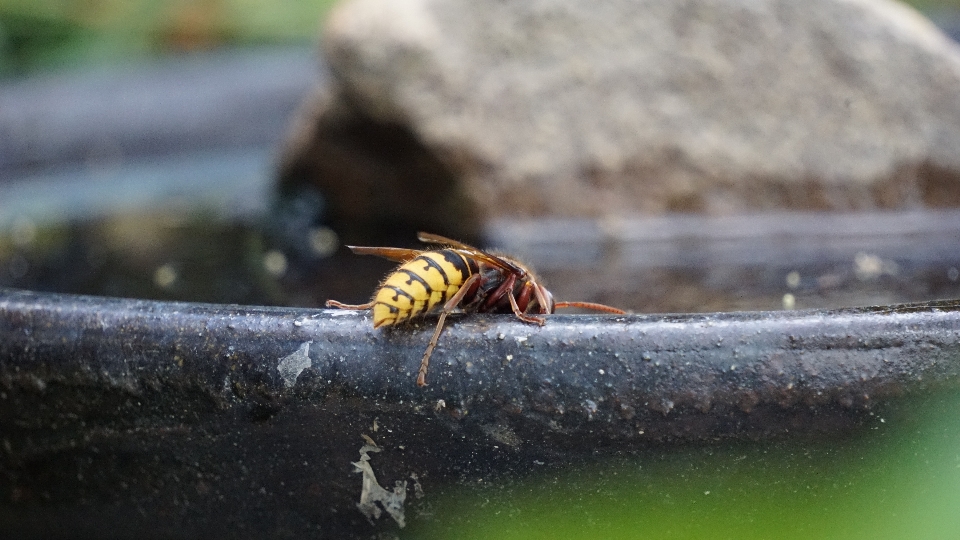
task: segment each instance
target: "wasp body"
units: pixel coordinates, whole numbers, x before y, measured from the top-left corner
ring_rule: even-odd
[[[479,268],[476,260],[452,249],[422,252],[413,259],[401,265],[383,281],[373,300],[373,311],[374,327],[394,325],[435,309],[457,293],[465,282],[478,273]]]
[[[435,250],[416,250],[400,248],[348,246],[354,253],[376,255],[402,263],[381,284],[370,302],[358,305],[349,305],[329,299],[326,306],[357,310],[372,309],[375,328],[394,325],[421,315],[439,313],[439,318],[435,331],[422,359],[417,380],[418,386],[426,386],[425,378],[431,355],[437,343],[447,315],[457,310],[464,312],[512,313],[522,321],[544,325],[546,319],[532,314],[550,314],[558,308],[577,307],[618,314],[626,312],[609,306],[586,302],[555,302],[552,295],[526,266],[507,256],[492,254],[444,237],[421,232],[418,237],[421,241],[444,246]]]

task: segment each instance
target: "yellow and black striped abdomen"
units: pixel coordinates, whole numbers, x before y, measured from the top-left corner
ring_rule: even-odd
[[[478,268],[475,261],[453,249],[445,249],[437,251],[423,252],[415,258],[403,264],[387,277],[381,285],[374,299],[373,313],[374,327],[394,325],[443,305]]]

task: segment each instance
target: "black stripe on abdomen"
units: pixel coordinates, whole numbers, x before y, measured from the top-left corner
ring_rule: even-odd
[[[444,257],[444,259],[460,272],[461,276],[461,283],[465,282],[470,276],[478,271],[478,267],[474,261],[455,251],[450,249],[445,249],[438,252]]]
[[[411,286],[415,281],[420,283],[424,288],[428,294],[432,293],[433,291],[429,284],[421,277],[414,272],[405,268],[402,268],[397,271],[407,274],[411,278],[406,283]]]

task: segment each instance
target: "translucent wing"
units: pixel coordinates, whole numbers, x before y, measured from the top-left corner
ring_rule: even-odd
[[[488,253],[477,248],[443,236],[424,232],[418,232],[418,238],[421,242],[442,245],[456,249],[467,251],[470,255],[479,260],[491,265],[520,276],[526,275],[526,271],[509,261],[495,255]]]
[[[483,252],[477,248],[443,236],[424,232],[418,232],[418,239],[422,242],[426,243],[439,244],[447,246],[471,251]]]
[[[386,247],[346,246],[354,253],[360,255],[373,255],[397,262],[405,262],[413,259],[424,251],[418,250],[402,248]]]

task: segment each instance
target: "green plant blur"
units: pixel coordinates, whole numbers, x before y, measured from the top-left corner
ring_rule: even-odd
[[[160,55],[205,50],[228,46],[304,43],[315,42],[322,17],[335,0],[92,0],[0,0],[0,75],[16,75],[42,70],[60,70],[102,64],[128,62]]]
[[[531,463],[531,477],[508,485],[460,486],[432,499],[445,501],[429,509],[430,519],[415,521],[414,538],[581,539],[826,539],[960,539],[960,392],[920,398],[890,406],[869,416],[865,430],[838,438],[814,440],[805,437],[782,442],[733,442],[644,450],[628,457],[601,458],[588,466],[555,467]]]

